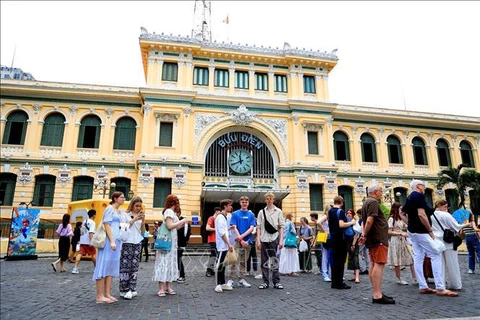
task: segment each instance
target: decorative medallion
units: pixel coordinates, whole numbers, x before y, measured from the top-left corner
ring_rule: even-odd
[[[58,173],[57,181],[61,184],[62,187],[66,187],[65,186],[69,181],[71,181],[71,170],[66,166],[68,165],[64,164],[63,167],[61,167]]]
[[[146,187],[151,183],[154,181],[153,172],[153,171],[148,164],[145,164],[145,166],[140,168],[139,181],[142,182],[143,186]]]
[[[187,182],[186,176],[186,172],[182,167],[180,164],[178,168],[174,170],[174,173],[173,177],[172,182],[179,188],[183,187]]]
[[[330,193],[334,191],[335,188],[337,188],[336,179],[337,175],[332,173],[331,170],[326,177],[326,181],[325,186],[329,191]]]
[[[236,110],[232,111],[227,111],[224,113],[230,114],[232,122],[233,122],[239,125],[245,126],[254,121],[255,121],[255,116],[259,113],[255,113],[248,110],[245,105],[241,104]]]
[[[297,186],[302,192],[307,189],[308,189],[309,185],[308,184],[308,178],[306,174],[305,174],[303,170],[302,169],[299,175],[298,173],[296,180],[297,178]]]
[[[25,185],[33,180],[33,171],[31,167],[27,162],[24,166],[20,168],[19,174],[18,176],[18,180],[21,184]]]

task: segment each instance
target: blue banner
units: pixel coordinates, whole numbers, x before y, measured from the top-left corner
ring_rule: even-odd
[[[11,227],[7,252],[7,256],[32,256],[36,255],[36,249],[38,232],[40,209],[15,208],[15,206],[12,211],[12,216]]]

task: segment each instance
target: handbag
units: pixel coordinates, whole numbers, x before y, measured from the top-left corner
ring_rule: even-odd
[[[118,237],[120,241],[125,242],[128,240],[128,236],[130,231],[130,224],[128,223],[120,223],[119,232],[119,237]]]
[[[265,224],[265,229],[268,233],[273,234],[274,234],[279,231],[273,227],[267,219],[266,217],[265,210],[266,209],[263,209],[263,213]]]
[[[318,234],[317,232],[316,241],[318,243],[326,243],[327,239],[327,233],[325,232],[319,232]]]
[[[288,248],[296,248],[297,246],[297,239],[296,234],[291,232],[291,230],[289,230],[286,235],[284,242],[284,246]],[[292,228],[290,224],[290,229]]]
[[[237,263],[238,259],[238,255],[235,249],[231,250],[233,251],[227,251],[226,257],[225,258],[223,262],[223,264],[224,266],[233,265]]]
[[[343,233],[344,237],[351,240],[354,236],[354,233],[353,226],[350,226],[343,229]],[[340,219],[340,214],[341,210],[340,207],[337,211],[337,217],[339,221]],[[348,218],[347,219],[348,221]]]
[[[154,248],[152,249],[162,251],[166,253],[171,251],[172,246],[172,242],[171,231],[167,228],[165,220],[161,226],[158,230],[157,233],[157,237],[154,243]]]
[[[433,215],[435,219],[438,223],[444,233],[443,234],[443,240],[445,243],[449,243],[449,244],[454,242],[455,235],[454,232],[449,229],[444,229],[442,225],[437,218],[434,213]]]
[[[106,243],[106,233],[105,228],[103,222],[102,222],[96,230],[91,240],[91,245],[97,248],[104,248]]]
[[[308,249],[308,245],[306,241],[302,239],[300,242],[299,249],[300,252],[306,252]]]

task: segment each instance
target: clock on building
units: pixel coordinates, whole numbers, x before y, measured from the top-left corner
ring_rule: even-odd
[[[252,167],[253,161],[253,160],[252,156],[248,150],[244,149],[236,149],[231,151],[228,160],[229,167],[235,172],[239,174],[244,174],[250,171]]]

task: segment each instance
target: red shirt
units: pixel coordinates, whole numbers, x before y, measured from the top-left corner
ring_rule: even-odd
[[[209,232],[208,235],[207,239],[208,243],[215,243],[216,241],[216,236],[215,231],[206,231]],[[214,216],[210,216],[207,221],[207,225],[215,229],[215,218]]]

